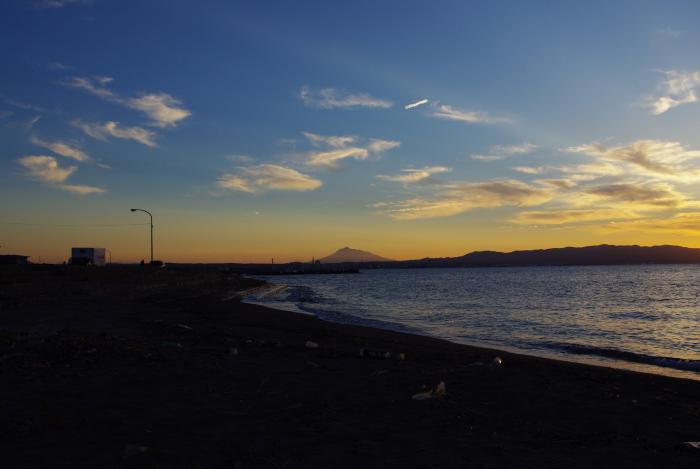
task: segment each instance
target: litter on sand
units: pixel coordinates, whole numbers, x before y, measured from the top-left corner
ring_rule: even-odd
[[[687,441],[689,442],[684,442],[683,445],[688,448],[696,450],[700,450],[700,441]]]
[[[388,359],[405,360],[405,353],[397,353],[393,352],[376,350],[361,348],[358,355],[362,358],[373,358]]]
[[[412,397],[413,400],[424,400],[436,398],[442,398],[446,393],[446,389],[444,381],[441,381],[435,388],[425,392],[414,394]]]
[[[311,341],[306,341],[305,346],[306,348],[315,349],[319,348],[319,344],[315,342]]]

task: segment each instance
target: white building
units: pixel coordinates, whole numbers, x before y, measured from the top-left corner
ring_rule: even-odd
[[[73,265],[88,265],[105,266],[105,260],[106,248],[73,247],[71,251],[71,257],[69,263]]]

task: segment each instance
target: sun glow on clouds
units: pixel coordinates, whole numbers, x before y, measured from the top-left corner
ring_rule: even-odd
[[[436,186],[425,185],[412,197],[394,202],[385,202],[373,205],[394,219],[404,220],[452,216],[479,208],[541,206],[541,210],[517,212],[510,221],[517,224],[553,225],[589,223],[648,218],[651,214],[696,208],[700,203],[673,185],[673,183],[686,184],[700,180],[700,170],[695,162],[700,156],[700,151],[692,150],[675,141],[640,140],[628,144],[607,147],[597,142],[561,149],[564,154],[576,154],[588,157],[590,161],[572,165],[537,167],[517,167],[513,169],[527,176],[535,176],[544,172],[553,173],[553,177],[536,179],[530,183],[512,179],[476,182],[448,181]],[[380,179],[404,183],[417,182],[432,175],[417,169],[398,176],[381,176]],[[496,156],[529,152],[534,145],[524,145],[493,147]]]
[[[540,205],[551,200],[554,192],[551,188],[539,187],[515,180],[499,180],[483,182],[459,182],[451,183],[431,196],[427,197],[418,197],[391,203],[376,204],[375,208],[382,208],[390,217],[401,220],[409,220],[450,216],[481,208],[494,208],[504,206],[529,206]]]
[[[584,167],[579,165],[578,171],[587,169],[591,173],[599,175],[608,175],[615,172],[619,173],[620,169],[610,167],[606,162],[623,162],[638,173],[661,178],[685,180],[695,180],[699,175],[697,168],[686,164],[691,161],[700,158],[700,151],[688,149],[679,142],[652,140],[639,140],[626,145],[608,148],[598,142],[561,149],[565,152],[585,154],[595,157],[601,165],[597,168],[593,166]]]
[[[273,190],[296,191],[306,192],[314,190],[322,186],[322,182],[319,180],[288,167],[272,164],[262,164],[257,166],[239,167],[237,173],[226,173],[219,178],[217,185],[221,188],[236,191],[250,193],[262,193]]]

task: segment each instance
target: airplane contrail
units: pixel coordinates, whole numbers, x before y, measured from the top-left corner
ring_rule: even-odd
[[[428,103],[430,101],[427,99],[423,99],[406,105],[404,107],[405,110],[409,110],[420,106]]]

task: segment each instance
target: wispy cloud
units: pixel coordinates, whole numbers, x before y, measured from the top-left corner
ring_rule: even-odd
[[[92,186],[84,185],[62,184],[55,186],[62,190],[70,192],[78,195],[82,195],[101,194],[106,192],[106,190],[102,188]]]
[[[248,155],[239,154],[235,154],[233,155],[227,155],[225,158],[230,161],[240,163],[252,163],[255,159]]]
[[[512,171],[513,170],[520,173],[533,175],[538,174],[540,174],[547,171],[547,167],[541,167],[521,166],[511,167]]]
[[[517,224],[552,225],[558,225],[572,223],[580,223],[596,221],[602,221],[622,219],[638,218],[639,214],[635,212],[613,209],[569,209],[561,210],[554,209],[543,211],[525,211],[519,213],[510,221]]]
[[[645,99],[642,105],[650,110],[653,115],[660,115],[675,107],[685,104],[693,103],[698,101],[696,90],[700,85],[700,71],[690,72],[686,72],[675,70],[661,71],[665,78],[658,87],[659,91],[655,96],[651,96]]]
[[[446,189],[442,189],[429,197],[417,197],[396,202],[384,203],[374,206],[380,208],[392,218],[400,220],[409,220],[452,216],[472,210],[482,208],[494,208],[504,206],[534,206],[543,204],[551,200],[554,194],[554,189],[532,185],[516,180],[500,180],[481,182],[458,182],[449,184]]]
[[[484,112],[476,111],[468,111],[457,109],[449,105],[440,104],[435,106],[435,108],[431,115],[437,118],[470,123],[495,124],[502,123],[510,123],[512,122],[509,118],[495,117]]]
[[[58,71],[64,71],[71,70],[73,67],[69,65],[56,61],[52,62],[46,63],[46,67],[51,70]]]
[[[372,108],[391,108],[394,104],[388,100],[376,98],[367,93],[351,93],[338,90],[334,88],[323,88],[314,90],[307,86],[303,86],[299,92],[299,96],[306,106],[324,109],[351,108],[363,107]]]
[[[597,165],[578,166],[571,171],[597,173],[601,175],[618,174],[622,172],[621,168],[608,165],[607,162],[622,162],[628,164],[631,169],[636,169],[638,173],[660,177],[683,179],[691,177],[698,177],[698,171],[693,167],[688,166],[687,162],[700,158],[700,151],[688,149],[679,142],[654,140],[640,140],[628,144],[614,147],[607,147],[597,142],[561,149],[565,152],[585,154],[595,157],[600,160]]]
[[[604,225],[600,228],[605,232],[624,231],[633,231],[647,234],[652,233],[668,233],[676,235],[680,234],[697,237],[700,232],[700,213],[696,212],[685,212],[666,217],[648,218],[618,222],[612,222]]]
[[[685,198],[672,187],[668,184],[664,183],[640,184],[626,183],[619,183],[592,187],[585,190],[586,193],[609,202],[623,202],[628,207],[634,206],[638,207],[667,208],[675,208],[681,205]]]
[[[31,137],[30,141],[35,145],[48,149],[57,154],[81,162],[89,161],[89,156],[84,152],[78,148],[62,142],[50,142],[42,140],[36,137]]]
[[[494,161],[504,159],[517,154],[525,154],[530,153],[536,149],[537,145],[526,142],[518,145],[498,145],[492,146],[488,154],[472,154],[471,158],[476,160],[485,161]]]
[[[433,166],[435,167],[413,168],[402,169],[401,174],[395,175],[377,175],[376,177],[383,180],[402,183],[405,184],[423,184],[430,183],[435,184],[441,182],[433,178],[433,175],[443,173],[449,172],[450,168],[442,166]]]
[[[578,185],[578,181],[570,178],[547,178],[545,179],[538,179],[533,182],[545,185],[561,189],[570,189]]]
[[[68,177],[76,171],[77,166],[60,167],[55,157],[40,155],[29,155],[21,158],[17,160],[18,164],[24,167],[28,176],[39,181],[50,183],[61,183],[68,179]]]
[[[17,100],[3,94],[0,94],[0,99],[11,106],[20,109],[33,111],[37,113],[44,113],[48,111],[43,108],[30,103],[25,102]]]
[[[35,7],[41,9],[63,8],[67,6],[74,5],[88,5],[92,3],[92,0],[34,0],[33,2]]]
[[[272,164],[263,164],[254,166],[239,167],[235,173],[225,173],[218,179],[217,184],[220,188],[247,193],[262,193],[275,190],[304,192],[314,190],[322,186],[322,181],[288,167]]]
[[[320,167],[328,169],[338,169],[342,160],[350,158],[358,160],[365,160],[372,156],[379,156],[387,151],[400,146],[400,142],[391,140],[373,139],[361,139],[355,136],[324,136],[308,132],[303,132],[305,136],[314,147],[322,148],[322,150],[309,152],[304,156],[304,163],[309,166]]]
[[[80,195],[100,194],[107,191],[101,188],[92,186],[75,184],[65,184],[69,177],[74,174],[77,169],[75,165],[63,167],[60,166],[55,157],[43,155],[30,155],[18,159],[17,163],[24,168],[25,175],[33,179],[44,183],[50,187]]]
[[[429,103],[429,99],[422,99],[408,104],[404,106],[404,109],[407,110],[413,109],[418,107]]]
[[[182,107],[182,102],[165,93],[157,93],[155,94],[145,94],[137,98],[128,99],[126,102],[128,107],[139,110],[143,112],[150,117],[152,125],[163,128],[170,127],[174,127],[178,123],[191,115],[190,111]]]
[[[99,140],[106,141],[109,137],[113,137],[122,139],[133,140],[149,147],[157,147],[155,140],[156,134],[149,130],[139,127],[121,127],[118,122],[110,121],[102,124],[98,123],[89,123],[75,120],[70,123],[75,127],[81,129],[84,133],[91,137]]]
[[[120,96],[107,86],[114,80],[110,77],[73,77],[63,83],[67,86],[82,90],[106,100],[119,104],[128,108],[140,111],[147,115],[150,120],[149,124],[156,127],[164,128],[173,127],[191,115],[191,112],[184,107],[181,101],[166,93],[147,93],[131,98]]]
[[[667,39],[676,39],[683,35],[685,31],[666,26],[667,27],[658,28],[654,31],[657,37]]]

